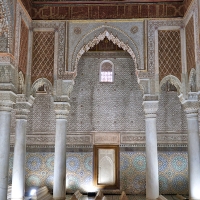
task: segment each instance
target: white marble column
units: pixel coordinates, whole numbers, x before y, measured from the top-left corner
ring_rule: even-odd
[[[186,113],[188,129],[188,164],[189,184],[189,198],[193,200],[199,200],[200,198],[200,153],[199,134],[198,114],[199,104],[199,103],[197,99],[196,97],[196,101],[185,101],[183,105]]]
[[[17,101],[20,101],[15,104],[16,114],[16,130],[15,137],[14,158],[13,164],[12,185],[12,192],[11,199],[14,200],[22,200],[24,199],[25,185],[25,166],[26,146],[26,133],[27,117],[31,104],[27,102],[24,96],[25,95],[18,95]]]
[[[153,96],[153,100],[152,101],[152,97],[148,97],[145,97],[145,101],[143,103],[145,114],[145,118],[146,146],[146,199],[150,200],[154,200],[158,198],[159,194],[159,185],[158,164],[158,160],[157,145],[157,141],[156,120],[156,114],[158,107],[158,101],[154,100],[158,98],[155,96]]]
[[[8,103],[0,103],[0,200],[7,200],[8,179],[9,162],[10,144],[10,133],[11,115],[12,105]]]
[[[53,195],[53,199],[56,200],[65,200],[66,196],[66,143],[67,123],[67,116],[69,112],[69,107],[70,107],[69,103],[65,102],[54,102],[56,117],[56,127],[55,146],[55,150],[54,169],[54,176]]]

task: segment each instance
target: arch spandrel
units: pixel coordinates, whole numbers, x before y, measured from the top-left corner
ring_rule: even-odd
[[[137,46],[131,38],[121,30],[117,28],[104,25],[102,25],[102,26],[95,29],[84,36],[82,38],[77,44],[73,51],[71,61],[69,64],[69,71],[76,71],[78,63],[78,62],[83,54],[96,45],[105,38],[107,38],[119,47],[128,52],[133,59],[134,62],[137,69],[144,69],[144,66],[142,66],[141,57]]]

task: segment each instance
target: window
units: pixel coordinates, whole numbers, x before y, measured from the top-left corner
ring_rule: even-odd
[[[111,61],[107,60],[104,60],[100,65],[100,82],[113,82],[114,80],[114,65]]]

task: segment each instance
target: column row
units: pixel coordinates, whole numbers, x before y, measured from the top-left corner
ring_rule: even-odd
[[[156,115],[158,107],[158,101],[151,97],[145,99],[143,103],[145,113],[146,135],[146,198],[150,200],[158,198],[159,194],[158,158],[157,147]],[[26,101],[27,100],[22,101],[23,97],[20,97],[20,101],[16,103],[15,107],[16,111],[16,130],[14,154],[12,185],[12,200],[22,200],[24,197],[25,175],[25,165],[26,143],[26,130],[27,116],[31,104]],[[183,105],[186,113],[188,126],[188,159],[189,185],[190,199],[200,199],[200,176],[200,156],[199,133],[198,115],[199,103],[198,101],[185,101]],[[56,124],[55,149],[54,184],[53,189],[54,193],[53,196],[55,200],[65,200],[66,178],[66,142],[67,120],[70,105],[66,102],[55,102]],[[10,131],[11,116],[12,104],[8,103],[0,104],[0,164],[0,200],[7,200],[7,195],[8,177],[7,177],[9,165]]]

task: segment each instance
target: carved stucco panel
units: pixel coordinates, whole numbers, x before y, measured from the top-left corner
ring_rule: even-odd
[[[138,66],[139,69],[144,69],[144,53],[143,55],[144,47],[144,42],[143,44],[144,38],[144,29],[143,20],[139,21],[119,21],[121,22],[113,21],[109,21],[104,24],[100,22],[91,23],[85,22],[82,24],[79,22],[78,24],[74,22],[70,23],[69,24],[69,33],[70,43],[68,51],[68,65],[69,71],[73,70],[75,65],[75,60],[77,56],[78,53],[81,49],[85,45],[89,43],[104,32],[105,31],[112,35],[120,41],[129,46],[132,51],[134,52]],[[74,34],[74,27],[78,26],[81,28],[81,34],[77,35]],[[134,34],[132,34],[131,29],[134,24],[138,27],[138,32]]]
[[[119,133],[95,133],[94,136],[94,144],[119,144],[120,142],[120,137]]]

